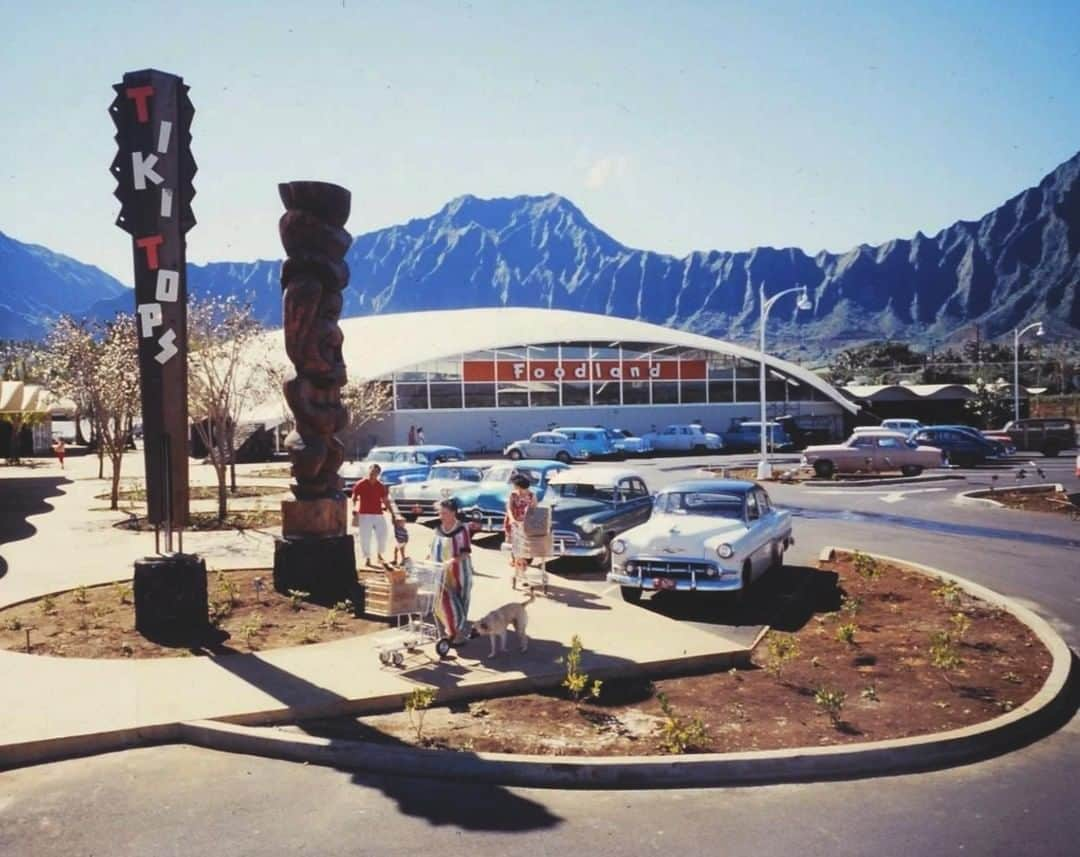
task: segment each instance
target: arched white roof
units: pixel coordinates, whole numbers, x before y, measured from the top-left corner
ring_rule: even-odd
[[[679,346],[759,361],[759,351],[718,339],[644,322],[604,315],[563,310],[524,308],[479,308],[473,309],[439,310],[343,318],[339,324],[344,334],[343,352],[350,380],[374,379],[411,366],[474,351],[547,343],[602,342],[645,342]],[[815,389],[850,412],[858,412],[859,406],[813,373],[793,363],[767,355],[766,365]],[[285,361],[283,336],[279,330],[266,333],[273,353]]]

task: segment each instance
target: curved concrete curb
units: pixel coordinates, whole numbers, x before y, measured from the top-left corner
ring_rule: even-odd
[[[799,484],[809,487],[823,487],[853,489],[865,487],[885,487],[897,485],[919,484],[963,479],[964,477],[958,474],[936,474],[927,476],[883,478],[852,481],[816,480],[807,480]]]
[[[962,503],[978,503],[1001,509],[1009,509],[1006,505],[992,499],[993,494],[999,491],[1004,491],[1024,493],[1034,493],[1048,489],[1058,492],[1064,492],[1064,486],[1060,483],[1042,483],[1033,485],[1015,486],[998,489],[977,489],[958,494],[955,499]]]
[[[1025,704],[992,720],[961,729],[919,737],[828,747],[674,757],[563,757],[465,753],[329,739],[211,721],[183,723],[179,727],[179,739],[206,748],[390,775],[476,781],[518,786],[558,788],[662,788],[742,785],[880,776],[933,770],[971,762],[1010,750],[1041,735],[1067,708],[1073,657],[1070,649],[1048,623],[1031,611],[982,586],[931,567],[875,553],[874,557],[954,582],[970,594],[1007,611],[1029,627],[1052,654],[1053,666],[1041,690]],[[828,562],[840,548],[824,548],[821,559]]]

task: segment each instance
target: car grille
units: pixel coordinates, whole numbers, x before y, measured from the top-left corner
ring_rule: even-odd
[[[423,516],[436,515],[438,508],[438,502],[429,499],[417,500],[412,500],[405,498],[396,498],[395,502],[401,512],[408,514],[417,514]]]
[[[557,544],[561,543],[564,549],[578,547],[581,542],[580,536],[577,532],[564,530],[553,530],[553,541]]]
[[[718,573],[716,565],[710,562],[702,560],[662,560],[651,559],[647,560],[628,560],[625,566],[627,574],[646,578],[651,577],[688,578],[693,575],[714,576]]]

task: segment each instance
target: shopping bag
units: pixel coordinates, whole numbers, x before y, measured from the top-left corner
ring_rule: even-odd
[[[551,508],[547,506],[534,506],[526,511],[523,526],[526,536],[542,536],[549,533],[551,529]]]

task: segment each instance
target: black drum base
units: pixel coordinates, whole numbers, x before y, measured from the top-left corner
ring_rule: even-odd
[[[275,543],[273,579],[275,591],[287,596],[291,590],[309,593],[307,600],[328,606],[355,597],[358,580],[353,539],[350,535],[309,538],[276,538]]]
[[[135,561],[133,584],[136,630],[146,638],[164,642],[195,643],[204,639],[209,631],[207,577],[205,562],[200,556],[186,554],[148,557]]]

